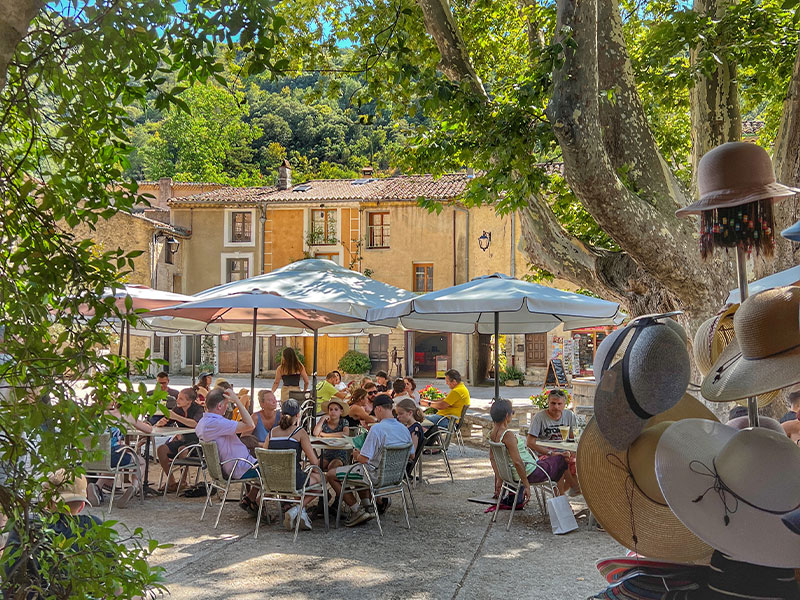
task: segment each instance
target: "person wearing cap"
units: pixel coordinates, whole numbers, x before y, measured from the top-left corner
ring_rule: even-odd
[[[449,418],[460,418],[461,413],[464,406],[469,406],[470,402],[470,394],[466,387],[462,382],[461,374],[455,369],[451,369],[445,372],[445,383],[451,390],[443,400],[438,400],[432,402],[424,399],[419,402],[422,407],[431,407],[437,409],[437,413],[433,415],[427,415],[427,419],[433,423],[432,432],[437,427],[441,429],[447,429],[449,425]]]
[[[302,454],[305,454],[306,458],[310,464],[319,466],[319,462],[311,444],[310,437],[300,424],[300,406],[297,400],[292,397],[283,403],[281,410],[282,412],[279,424],[270,431],[264,444],[265,448],[276,450],[294,450],[296,457],[296,488],[301,490],[308,476],[311,484],[321,483],[318,473],[314,472],[307,476],[301,465]],[[284,525],[287,530],[294,529],[298,517],[300,520],[300,529],[311,530],[311,521],[305,508],[318,497],[314,496],[306,496],[302,507],[296,504],[286,511],[284,518]]]
[[[327,373],[326,378],[324,381],[318,383],[317,388],[317,412],[323,412],[322,405],[330,400],[334,397],[341,399],[345,399],[347,395],[346,390],[337,390],[336,385],[337,377],[334,371]]]
[[[545,466],[548,472],[555,472],[560,471],[557,464],[562,458],[567,460],[571,468],[564,471],[558,482],[559,490],[562,494],[569,489],[571,495],[576,495],[580,492],[576,475],[573,471],[575,464],[574,456],[569,451],[559,452],[538,444],[536,440],[562,441],[560,427],[568,427],[574,431],[577,425],[577,418],[571,410],[565,408],[566,396],[562,390],[551,390],[548,396],[548,408],[535,414],[531,421],[526,441],[527,447],[541,457],[539,462]]]
[[[194,429],[203,416],[203,408],[196,402],[197,394],[192,387],[182,389],[178,394],[177,405],[174,410],[170,410],[168,417],[164,417],[155,423],[155,427],[163,427],[176,426]],[[175,458],[180,450],[185,446],[198,443],[198,439],[195,433],[179,434],[174,436],[164,444],[158,446],[156,453],[165,475],[169,473],[171,461]],[[165,485],[170,492],[176,488],[176,482],[170,478]]]
[[[362,449],[353,449],[353,462],[358,463],[347,478],[359,475],[363,478],[365,469],[371,478],[376,478],[384,447],[391,446],[412,444],[411,436],[407,427],[396,420],[393,409],[394,404],[389,394],[379,394],[373,401],[374,413],[378,421],[370,429],[363,444]],[[375,517],[370,511],[357,503],[358,499],[352,494],[346,494],[344,498],[345,503],[350,509],[351,515],[345,525],[349,527],[359,525]],[[327,480],[336,492],[337,496],[341,496],[342,485],[341,481],[352,467],[347,465],[327,471]],[[383,502],[383,511],[388,506],[388,502]],[[369,492],[362,492],[364,499]],[[413,456],[414,449],[412,445],[411,451]]]
[[[313,436],[327,438],[342,438],[350,435],[349,427],[345,418],[349,411],[349,406],[345,401],[338,398],[333,398],[322,405],[322,411],[326,413],[324,417],[320,418],[313,430]],[[321,463],[323,469],[335,468],[343,465],[347,462],[348,456],[347,450],[322,450]]]
[[[197,383],[196,385],[200,386],[204,391],[204,397],[212,388],[212,384],[213,372],[209,371],[204,371],[199,374]]]
[[[225,390],[216,386],[206,397],[206,411],[196,426],[196,434],[201,442],[216,442],[223,473],[227,478],[232,473],[234,479],[258,479],[257,469],[252,466],[255,462],[250,452],[238,435],[250,434],[255,426],[252,417],[232,388]],[[243,499],[241,506],[253,515],[257,514],[258,507],[256,501],[257,489],[253,488]],[[233,403],[239,410],[242,420],[237,422],[223,417],[228,409],[229,403]]]
[[[52,499],[43,511],[58,515],[55,521],[48,523],[47,529],[42,530],[52,540],[59,536],[69,539],[75,538],[76,535],[103,523],[99,518],[89,515],[81,514],[87,505],[91,506],[87,497],[87,478],[82,474],[71,479],[63,468],[49,476],[44,486],[45,496],[52,495]],[[27,590],[26,598],[44,597],[33,591],[33,586],[40,586],[45,591],[51,583],[56,583],[60,573],[56,567],[40,573],[35,547],[25,563],[21,564],[22,556],[15,556],[20,553],[21,537],[16,528],[9,533],[3,553],[3,560],[5,567],[3,592],[14,598],[13,589]]]

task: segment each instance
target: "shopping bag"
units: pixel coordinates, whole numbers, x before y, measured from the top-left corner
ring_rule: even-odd
[[[553,534],[564,534],[578,529],[578,525],[567,497],[564,495],[551,498],[547,500],[547,507]]]

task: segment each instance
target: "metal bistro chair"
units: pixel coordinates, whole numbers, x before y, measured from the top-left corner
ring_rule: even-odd
[[[200,443],[182,447],[178,452],[172,461],[167,476],[167,481],[171,480],[173,470],[180,469],[181,473],[177,483],[176,496],[180,495],[181,484],[190,468],[197,468],[194,485],[198,485],[201,475],[206,484],[204,457]],[[163,481],[164,474],[162,469],[159,479],[159,489]],[[164,486],[164,498],[168,493],[167,486]]]
[[[316,401],[312,399],[308,399],[301,403],[300,412],[300,423],[310,436],[312,434],[316,421]]]
[[[328,498],[327,486],[324,473],[320,467],[315,465],[308,465],[304,470],[306,477],[301,489],[297,489],[296,480],[296,452],[292,449],[274,449],[256,448],[256,454],[262,481],[258,515],[255,528],[254,538],[257,538],[264,504],[271,500],[278,502],[296,503],[303,507],[306,496],[315,496],[321,498],[323,505],[326,532],[329,531]],[[317,471],[320,477],[320,483],[312,484],[310,480],[311,473]],[[297,539],[301,519],[297,516],[293,541]]]
[[[362,490],[369,490],[373,506],[376,510],[375,517],[382,537],[383,533],[375,499],[401,493],[406,524],[411,529],[405,492],[406,487],[411,496],[411,491],[406,478],[406,466],[412,447],[411,443],[400,446],[384,446],[376,477],[372,480],[365,465],[358,473],[353,473],[353,469],[361,463],[352,464],[343,477],[341,495],[343,499],[345,492],[352,492],[356,494]],[[336,525],[338,529],[341,512],[342,501],[340,501],[337,511]],[[364,473],[363,478],[359,473]]]
[[[98,436],[98,444],[93,446],[91,436],[83,439],[85,449],[94,451],[99,449],[103,455],[96,461],[86,461],[82,464],[88,477],[92,477],[102,480],[111,480],[112,484],[107,515],[112,511],[115,491],[117,487],[117,483],[119,475],[136,475],[138,483],[138,493],[141,501],[144,502],[143,479],[134,449],[126,445],[119,447],[121,452],[117,466],[111,466],[111,433],[103,433]],[[122,465],[125,456],[130,456],[131,460],[130,464]]]
[[[515,512],[517,495],[523,486],[506,447],[502,442],[495,442],[488,440],[491,454],[498,472],[502,485],[491,521],[495,522],[504,490],[512,494],[512,506],[506,530],[509,530]],[[534,490],[543,517],[547,515],[546,503],[543,499],[548,490],[555,497],[554,485],[546,471],[537,464],[535,469],[540,469],[547,479],[543,482],[530,484]]]
[[[426,436],[426,444],[423,449],[424,455],[431,458],[443,457],[452,483],[454,482],[453,474],[449,460],[448,451],[451,442],[454,437],[458,422],[456,418],[451,416],[448,420],[448,425],[447,429],[442,429],[438,428]],[[422,460],[419,461],[419,475],[422,479]]]
[[[230,489],[231,484],[252,484],[261,485],[261,476],[239,479],[233,478],[233,472],[240,461],[246,463],[251,468],[257,468],[254,462],[241,458],[229,459],[221,463],[217,443],[213,442],[200,442],[205,462],[207,474],[206,482],[207,494],[200,520],[204,518],[207,507],[212,505],[211,498],[211,493],[213,489],[223,490],[223,495],[220,502],[220,508],[214,525],[216,529]],[[232,463],[230,475],[226,477],[221,466]],[[242,497],[244,490],[244,486],[242,486]]]
[[[464,421],[469,405],[463,405],[462,410],[457,422],[455,430],[456,440],[459,446],[459,452],[461,456],[465,456],[464,448],[465,446],[463,437],[461,431]]]

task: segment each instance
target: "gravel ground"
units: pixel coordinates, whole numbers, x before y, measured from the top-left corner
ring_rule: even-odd
[[[174,546],[156,551],[152,562],[166,568],[165,578],[171,598],[194,600],[227,598],[334,599],[374,598],[389,599],[488,599],[493,598],[584,599],[605,587],[594,565],[598,558],[620,555],[625,551],[606,534],[589,527],[586,518],[579,518],[580,530],[561,536],[552,535],[548,520],[543,521],[534,503],[515,516],[509,532],[505,528],[509,513],[502,511],[493,525],[483,506],[467,502],[466,498],[490,492],[493,486],[487,451],[467,446],[462,456],[454,446],[451,453],[456,482],[451,484],[441,460],[424,459],[427,483],[417,487],[414,493],[419,515],[411,518],[412,530],[406,529],[398,496],[382,521],[385,535],[381,537],[374,521],[353,529],[342,527],[325,532],[322,520],[314,521],[314,530],[300,533],[296,544],[281,524],[262,525],[258,540],[253,539],[254,520],[234,503],[226,503],[218,528],[213,529],[217,503],[200,522],[202,499],[150,498],[142,505],[137,499],[126,509],[114,509],[113,518],[130,527],[142,526],[151,537]],[[579,500],[572,504],[576,512],[585,507]],[[151,469],[151,478],[157,475],[158,467]]]

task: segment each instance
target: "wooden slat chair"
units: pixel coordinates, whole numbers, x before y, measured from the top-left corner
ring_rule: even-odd
[[[341,495],[343,499],[345,492],[354,492],[357,496],[359,491],[369,490],[372,504],[376,511],[375,517],[382,537],[383,531],[377,509],[376,499],[396,494],[401,494],[404,513],[408,529],[412,528],[409,520],[405,490],[411,495],[411,491],[406,478],[406,466],[412,447],[411,443],[400,446],[384,446],[378,469],[374,479],[370,476],[365,464],[362,469],[355,470],[356,466],[363,463],[356,463],[350,466],[343,476]],[[336,525],[338,527],[341,513],[342,499],[337,510]],[[363,472],[363,477],[359,474]]]
[[[517,495],[523,486],[506,447],[502,442],[495,442],[488,440],[492,457],[502,483],[501,489],[491,521],[496,520],[504,490],[512,494],[512,506],[506,530],[509,530],[515,512]],[[555,497],[557,488],[545,470],[537,464],[536,468],[542,471],[546,477],[545,481],[538,483],[532,483],[531,486],[534,490],[543,518],[547,516],[546,501],[546,492]]]
[[[299,504],[302,509],[306,496],[315,496],[320,498],[323,505],[326,532],[329,530],[328,501],[327,486],[324,473],[320,467],[315,465],[309,465],[303,470],[306,474],[305,480],[301,488],[297,489],[296,474],[296,452],[292,449],[275,449],[255,448],[262,485],[259,503],[259,509],[253,538],[257,538],[264,504],[271,500],[279,503],[283,502]],[[311,484],[310,475],[315,471],[319,474],[321,483]],[[293,541],[297,539],[301,518],[296,519]]]
[[[111,480],[112,484],[107,515],[111,512],[118,480],[121,475],[136,475],[138,483],[137,490],[141,501],[144,502],[143,479],[134,449],[126,445],[119,447],[121,452],[120,459],[116,467],[111,465],[111,433],[103,433],[98,436],[97,444],[93,445],[91,436],[83,439],[85,449],[95,451],[99,450],[103,453],[99,459],[92,461],[84,461],[82,465],[86,471],[87,477],[92,477],[102,480]],[[131,460],[130,464],[122,465],[125,456],[130,456]]]
[[[221,462],[216,442],[204,442],[200,442],[205,462],[206,472],[205,478],[207,494],[200,520],[204,518],[207,507],[212,505],[211,498],[211,493],[214,488],[223,491],[218,514],[214,526],[216,530],[231,486],[235,484],[242,484],[261,485],[261,479],[260,474],[254,477],[239,479],[232,477],[238,463],[243,462],[251,468],[256,468],[256,462],[241,458],[231,459]],[[225,476],[222,467],[227,464],[231,464],[230,475]],[[244,490],[244,485],[242,485],[242,497]]]

